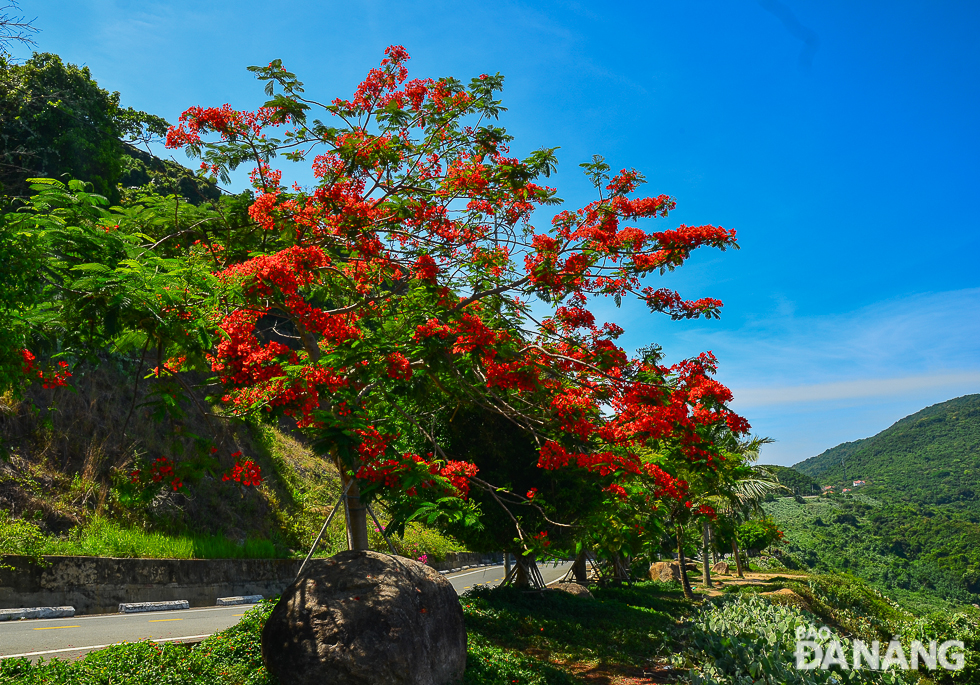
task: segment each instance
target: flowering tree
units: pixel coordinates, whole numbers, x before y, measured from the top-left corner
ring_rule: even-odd
[[[647,231],[632,224],[667,216],[676,203],[669,196],[633,197],[643,177],[631,169],[616,174],[598,157],[583,166],[595,185],[598,199],[576,211],[558,211],[545,231],[531,224],[534,209],[559,203],[555,190],[542,183],[556,167],[555,149],[540,149],[522,160],[509,155],[510,136],[494,123],[502,108],[497,96],[503,77],[482,75],[465,85],[453,78],[408,80],[406,50],[395,45],[349,98],[322,103],[305,96],[301,82],[278,61],[253,69],[271,98],[253,113],[228,107],[190,107],[168,133],[167,144],[202,158],[201,168],[221,178],[243,163],[251,163],[255,198],[248,212],[264,233],[248,257],[209,244],[217,282],[202,320],[215,335],[208,361],[225,388],[224,402],[233,413],[289,416],[339,468],[352,498],[351,546],[367,546],[365,519],[358,498],[384,494],[403,510],[465,513],[461,503],[478,487],[506,507],[531,505],[534,493],[508,492],[502,499],[498,485],[479,478],[478,467],[441,440],[435,423],[464,406],[499,415],[529,436],[537,453],[528,456],[539,469],[573,471],[614,497],[625,493],[624,483],[645,478],[656,485],[658,496],[683,496],[666,469],[637,457],[636,447],[666,439],[677,446],[676,457],[709,470],[717,454],[704,426],[723,425],[740,434],[749,426],[726,407],[731,393],[711,378],[715,361],[708,355],[667,367],[651,356],[632,359],[615,342],[624,329],[612,323],[599,323],[588,307],[598,297],[634,297],[675,319],[717,316],[722,303],[713,299],[686,301],[673,291],[642,285],[645,277],[677,268],[697,247],[734,248],[735,233],[712,225]],[[278,155],[312,162],[316,187],[286,189],[271,161]],[[547,531],[526,531],[515,518],[515,534],[526,549],[544,546]],[[550,310],[543,318],[529,304],[535,296]],[[327,123],[311,117],[317,109],[329,116]]]

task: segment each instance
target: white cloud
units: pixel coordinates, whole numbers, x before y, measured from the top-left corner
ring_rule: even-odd
[[[693,327],[675,336],[670,346],[685,356],[707,349],[713,350],[720,361],[720,378],[730,386],[759,391],[766,387],[779,388],[846,384],[826,392],[857,392],[844,390],[847,383],[861,386],[870,382],[864,379],[892,379],[896,389],[903,387],[897,379],[926,377],[937,378],[980,372],[980,288],[946,292],[920,294],[873,304],[851,312],[820,315],[802,315],[788,303],[779,303],[779,314],[750,321],[737,328],[715,327]],[[881,393],[868,390],[865,394],[845,396],[873,396]]]
[[[730,387],[735,395],[733,407],[749,420],[756,434],[772,437],[777,441],[763,449],[763,462],[791,465],[840,443],[874,435],[896,421],[926,407],[962,395],[980,392],[980,288],[954,291],[918,294],[881,302],[848,312],[815,315],[803,313],[792,302],[777,300],[769,315],[733,326],[731,320],[688,326],[676,334],[661,336],[669,361],[712,350],[720,360],[718,379]]]
[[[792,403],[819,402],[877,397],[892,397],[926,389],[950,388],[959,390],[969,385],[980,391],[980,371],[962,371],[958,372],[880,379],[865,379],[806,385],[746,388],[733,388],[736,406],[742,408]]]

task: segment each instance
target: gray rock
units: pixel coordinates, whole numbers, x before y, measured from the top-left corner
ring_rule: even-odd
[[[720,574],[728,575],[730,572],[730,568],[727,562],[718,562],[713,565],[711,569],[711,573],[717,575],[722,575]]]
[[[562,591],[580,598],[587,599],[594,599],[594,597],[586,586],[573,582],[559,582],[554,587],[555,590]]]
[[[411,559],[364,550],[343,552],[329,559],[312,561],[295,583],[285,590],[262,631],[262,654],[267,669],[282,682],[291,685],[389,685],[447,685],[461,679],[466,665],[466,639],[462,609],[453,586],[434,569]]]
[[[675,581],[680,582],[681,578],[680,564],[676,561],[662,561],[652,563],[649,570],[649,576],[651,580],[657,580],[665,582]],[[687,568],[689,574],[696,571],[696,567],[688,563]]]

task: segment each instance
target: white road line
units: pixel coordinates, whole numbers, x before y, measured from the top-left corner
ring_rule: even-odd
[[[49,654],[89,650],[101,649],[120,644],[124,644],[126,641],[108,644],[74,647],[52,650],[30,652],[20,654],[0,655],[0,659],[5,659],[22,657],[39,656]],[[183,636],[179,637],[162,639],[150,639],[149,642],[159,643],[183,640],[200,639],[210,637],[210,633],[205,635]]]
[[[477,573],[484,573],[494,567],[487,567],[485,568],[457,575],[447,576],[445,577],[452,579],[460,578],[465,576],[470,575]]]

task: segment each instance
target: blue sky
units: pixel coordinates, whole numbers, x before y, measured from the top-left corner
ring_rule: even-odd
[[[330,2],[23,0],[22,11],[36,18],[38,48],[90,68],[102,87],[122,92],[122,103],[175,120],[191,104],[253,108],[262,102],[261,88],[244,67],[281,58],[320,100],[349,95],[390,43],[407,46],[412,76],[469,78],[484,72],[505,74],[503,125],[515,136],[514,153],[560,145],[556,187],[571,207],[594,199],[577,165],[600,153],[616,168],[634,167],[646,174],[649,194],[668,193],[678,200],[678,209],[663,225],[711,223],[738,230],[742,250],[698,254],[687,266],[661,280],[687,297],[715,296],[726,302],[721,321],[672,322],[631,306],[607,315],[628,328],[627,346],[661,343],[672,360],[712,349],[722,363],[719,378],[735,390],[737,407],[761,434],[777,439],[762,452],[765,462],[791,464],[842,442],[868,436],[926,405],[980,390],[980,221],[977,217],[980,147],[980,5],[964,2],[841,2],[833,0],[676,0],[672,2]]]

